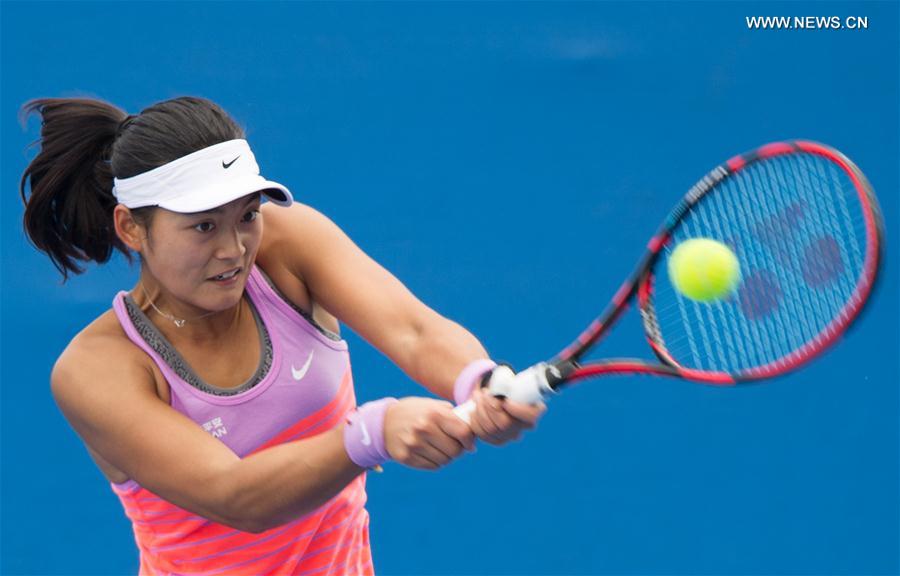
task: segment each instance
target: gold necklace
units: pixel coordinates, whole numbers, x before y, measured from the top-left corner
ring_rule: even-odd
[[[141,281],[139,283],[144,294],[153,309],[163,317],[171,321],[179,328],[183,327],[189,319],[184,319],[178,318],[168,313],[164,312],[157,307],[147,292]],[[217,313],[217,311],[213,311],[189,320],[192,322],[209,316]]]

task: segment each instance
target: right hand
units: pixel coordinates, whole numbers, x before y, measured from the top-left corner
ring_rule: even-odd
[[[475,451],[475,437],[470,427],[453,413],[453,404],[445,401],[416,397],[409,397],[392,404],[385,413],[384,430],[385,446],[392,459],[402,464],[415,468],[434,470],[446,465],[465,451]]]
[[[542,402],[527,404],[507,399],[502,399],[495,397],[486,389],[474,389],[471,399],[475,402],[476,407],[470,416],[470,426],[477,438],[496,446],[500,446],[512,441],[518,441],[523,432],[535,428],[538,421],[546,410],[546,405]]]

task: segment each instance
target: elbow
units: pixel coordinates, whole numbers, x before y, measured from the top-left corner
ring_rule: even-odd
[[[237,530],[254,534],[259,534],[277,528],[311,512],[316,508],[312,506],[305,506],[299,509],[294,509],[288,513],[280,505],[276,511],[259,503],[255,504],[248,499],[239,499],[228,502],[223,508],[223,518],[217,521]]]
[[[255,534],[260,534],[278,527],[287,521],[278,521],[270,517],[265,517],[261,515],[247,514],[231,516],[231,521],[226,522],[226,525],[240,531]]]
[[[260,534],[275,527],[275,524],[263,513],[259,511],[255,511],[252,506],[246,506],[238,499],[227,499],[218,507],[219,513],[212,520],[218,522],[236,530],[253,534]]]
[[[265,511],[259,506],[251,505],[244,509],[243,515],[238,511],[239,520],[237,528],[242,531],[255,534],[260,534],[278,527],[286,522],[286,520],[279,520],[271,510]]]
[[[268,529],[258,522],[249,518],[227,517],[221,516],[217,518],[211,518],[213,521],[239,531],[248,533],[257,534],[264,532]]]
[[[219,518],[213,518],[213,520],[232,528],[240,531],[255,534],[260,534],[274,527],[270,522],[260,516],[251,514],[246,512],[242,513],[234,507],[227,504]]]
[[[216,506],[217,513],[212,520],[219,523],[240,531],[256,534],[262,533],[274,527],[266,516],[259,508],[258,504],[253,501],[251,491],[239,485],[235,480],[235,475],[228,475],[229,481],[218,492],[218,506]]]
[[[240,531],[255,534],[259,534],[276,528],[307,512],[306,507],[302,510],[294,510],[289,514],[285,513],[290,507],[281,499],[273,499],[272,494],[265,490],[255,490],[251,487],[232,480],[220,493],[218,510],[220,517],[213,520]]]
[[[255,534],[259,534],[276,527],[271,522],[261,516],[245,513],[241,514],[239,511],[227,514],[219,522],[240,531]]]
[[[248,524],[236,528],[244,532],[255,534],[260,534],[266,532],[272,528],[262,524]]]

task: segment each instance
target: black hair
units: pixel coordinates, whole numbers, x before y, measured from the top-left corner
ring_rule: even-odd
[[[32,100],[23,105],[21,112],[23,126],[32,113],[39,113],[41,120],[40,151],[23,172],[20,183],[20,194],[25,205],[24,222],[25,231],[33,244],[48,255],[65,280],[69,273],[79,274],[85,271],[77,262],[106,262],[117,249],[131,262],[131,253],[115,232],[112,213],[117,201],[113,193],[113,178],[127,178],[150,170],[204,148],[233,139],[244,138],[244,131],[221,107],[207,99],[195,97],[179,97],[157,103],[132,116],[106,101],[87,98],[44,98]],[[146,226],[150,226],[155,207],[131,209],[135,218]],[[30,185],[30,195],[26,193],[26,183]]]

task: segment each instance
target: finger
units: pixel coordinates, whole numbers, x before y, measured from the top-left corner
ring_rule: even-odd
[[[439,420],[438,423],[440,430],[459,445],[462,450],[473,451],[475,447],[475,435],[471,427],[456,416],[451,412],[448,416]]]
[[[500,431],[499,427],[490,414],[491,410],[491,403],[498,403],[499,401],[491,395],[478,390],[479,397],[476,401],[476,407],[475,416],[484,432],[489,437],[497,435]]]
[[[428,460],[439,466],[443,466],[450,462],[453,458],[444,451],[447,448],[439,448],[432,444],[427,442],[419,445],[411,449],[411,453],[415,455]]]
[[[503,410],[511,417],[522,423],[523,427],[533,428],[541,417],[546,411],[546,405],[542,402],[533,405],[507,400],[502,403]]]
[[[454,439],[447,437],[434,422],[424,419],[414,424],[411,430],[404,436],[403,440],[409,451],[426,457],[438,464],[443,464],[453,458],[462,450],[462,446]]]
[[[506,400],[494,398],[488,404],[486,408],[486,413],[497,428],[499,434],[503,434],[509,429],[515,425],[516,419],[507,412],[505,408]]]
[[[468,424],[476,438],[481,438],[486,434],[475,411],[470,414]]]
[[[519,439],[523,430],[534,428],[534,419],[519,420],[514,414],[522,415],[529,418],[541,412],[544,408],[518,403],[508,410],[507,406],[511,401],[502,398],[498,403],[492,403],[486,413],[498,430],[492,434],[493,439],[499,443],[503,443]]]
[[[403,442],[393,455],[394,461],[409,467],[425,469],[435,469],[439,467],[439,463],[419,453],[419,447],[411,443]]]
[[[457,457],[465,450],[474,450],[474,435],[469,425],[454,414],[452,404],[448,402],[441,402],[443,410],[437,410],[431,413],[428,418],[419,422],[414,428],[420,438],[444,454],[447,458],[452,459]]]
[[[464,444],[455,438],[447,434],[439,427],[433,432],[424,437],[425,446],[429,446],[433,449],[438,452],[449,461],[459,456],[466,448]]]
[[[507,399],[502,403],[501,414],[494,416],[494,421],[498,423],[504,432],[529,430],[535,428],[537,421],[545,409],[529,405],[525,405],[520,403],[511,404]]]
[[[495,397],[485,392],[482,399],[481,410],[477,415],[479,424],[486,434],[478,434],[480,438],[493,445],[500,445],[519,438],[522,430],[528,424],[520,422],[503,409],[507,400]]]
[[[479,437],[484,441],[494,445],[499,445],[504,443],[503,431],[498,428],[497,424],[493,421],[488,413],[489,409],[483,406],[480,411],[476,412],[475,418],[483,432]]]
[[[402,463],[410,467],[427,470],[436,470],[441,467],[441,465],[427,458],[415,453],[411,453],[406,460]]]

